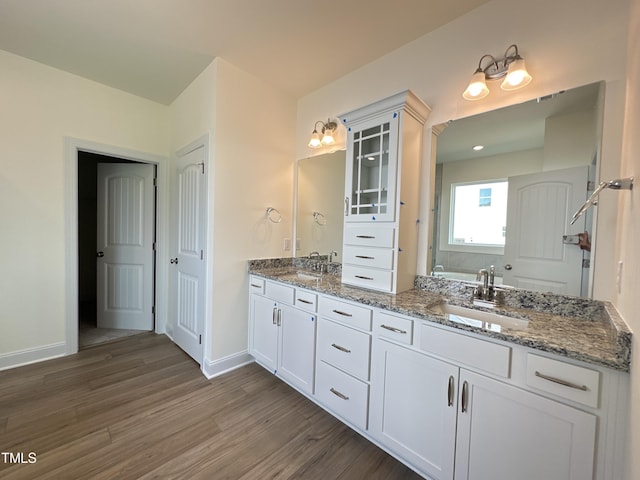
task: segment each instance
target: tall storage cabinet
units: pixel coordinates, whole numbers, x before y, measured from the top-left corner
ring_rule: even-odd
[[[419,185],[423,126],[431,109],[412,92],[408,90],[362,108],[340,116],[348,132],[345,192],[345,220],[343,244],[343,283],[386,292],[396,293],[412,288],[416,271],[419,204]]]

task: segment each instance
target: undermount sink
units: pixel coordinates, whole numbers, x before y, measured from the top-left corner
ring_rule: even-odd
[[[498,332],[503,328],[507,328],[515,330],[523,330],[527,328],[529,320],[525,319],[511,317],[496,313],[479,310],[443,303],[434,307],[437,313],[447,316],[450,321],[461,323]]]
[[[321,280],[323,275],[322,272],[312,271],[306,271],[298,270],[296,273],[298,278],[301,280]]]

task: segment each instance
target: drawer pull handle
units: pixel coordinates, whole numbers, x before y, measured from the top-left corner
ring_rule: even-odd
[[[585,385],[580,385],[550,376],[544,374],[539,372],[540,371],[535,371],[535,376],[567,387],[583,391],[587,391],[588,387]]]
[[[256,288],[261,288],[262,286],[257,284],[253,284],[252,282],[251,287]]]
[[[312,303],[314,302],[310,301],[304,299],[298,298],[297,301],[302,303],[309,304],[309,305],[314,304]]]
[[[408,333],[406,332],[408,331],[397,328],[383,324],[380,327],[393,332],[395,333],[406,334]]]
[[[332,387],[331,389],[330,387],[330,392],[337,396],[338,397],[344,400],[349,400],[349,397],[338,391]]]
[[[356,235],[356,238],[367,239],[374,239],[377,237],[370,235]]]
[[[366,280],[374,280],[374,278],[365,276],[357,275],[355,275],[355,278]]]
[[[373,260],[375,259],[375,257],[362,255],[356,255],[356,258],[362,259]]]
[[[338,310],[334,309],[333,312],[339,315],[345,316],[347,317],[351,317],[354,315]]]
[[[331,346],[334,348],[346,353],[351,353],[351,350],[350,350],[346,348],[341,346],[334,343]]]
[[[454,382],[455,380],[453,376],[449,376],[448,387],[448,405],[450,408],[453,404],[454,400]]]

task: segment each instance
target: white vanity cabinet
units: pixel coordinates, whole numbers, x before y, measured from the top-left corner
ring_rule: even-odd
[[[345,221],[343,243],[343,267],[342,281],[348,284],[381,291],[396,293],[413,287],[417,257],[417,225],[419,210],[419,188],[422,129],[431,109],[409,90],[340,116],[347,130],[347,155],[345,185]]]
[[[596,437],[597,416],[567,405],[462,369],[459,381],[459,400],[456,448],[455,479],[530,480],[581,480],[593,478]]]
[[[372,365],[370,431],[375,439],[418,471],[436,480],[514,480],[564,480],[593,479],[596,439],[596,415],[542,396],[511,384],[512,347],[490,342],[431,326],[409,318],[375,311]],[[413,342],[409,333],[414,326]]]
[[[319,300],[319,314],[317,344],[317,361],[316,394],[318,401],[334,414],[354,427],[364,431],[368,428],[369,381],[370,377],[371,329],[372,308],[343,301],[330,296],[321,296]]]
[[[250,285],[249,353],[263,366],[307,394],[314,394],[316,325],[317,321],[315,312],[317,295],[312,292],[251,276]]]

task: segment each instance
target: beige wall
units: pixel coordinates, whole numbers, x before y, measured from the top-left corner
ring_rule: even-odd
[[[218,362],[247,350],[248,289],[246,272],[248,259],[288,256],[292,253],[283,251],[284,238],[291,239],[294,150],[294,137],[287,132],[295,132],[295,100],[277,91],[264,82],[220,59],[216,59],[170,106],[170,117],[173,152],[204,135],[209,134],[208,182],[209,236],[208,250],[211,260],[209,307],[206,320],[205,369],[215,374]],[[268,207],[278,208],[282,215],[282,222],[276,224],[266,220],[265,213]]]
[[[640,343],[637,338],[640,333],[640,296],[638,292],[640,285],[640,254],[638,250],[640,235],[640,152],[640,96],[638,89],[640,81],[640,0],[632,0],[632,4],[629,24],[627,82],[627,95],[622,158],[620,169],[620,177],[635,176],[636,184],[631,192],[625,191],[618,194],[619,219],[617,237],[616,261],[623,262],[621,281],[619,290],[616,295],[614,302],[634,333],[631,373],[631,395],[629,400],[631,415],[629,426],[629,440],[626,444],[628,465],[626,480],[640,479],[640,402]]]
[[[38,350],[64,352],[66,311],[65,300],[67,290],[65,274],[65,178],[64,137],[72,137],[91,142],[160,155],[167,154],[167,107],[8,53],[0,50],[0,103],[2,111],[0,118],[0,269],[0,321],[2,328],[0,339],[0,368],[14,363],[15,358],[26,352],[38,357]]]

